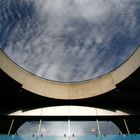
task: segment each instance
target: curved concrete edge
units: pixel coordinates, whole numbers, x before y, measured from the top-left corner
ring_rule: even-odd
[[[10,115],[17,116],[115,116],[119,115],[117,116],[130,115],[126,113],[118,110],[114,111],[98,108],[91,107],[75,106],[56,106],[52,107],[48,107],[35,109],[27,111],[25,111],[19,110],[8,115],[12,116]]]
[[[117,84],[123,80],[135,71],[140,65],[140,46],[135,53],[122,65],[120,67],[109,73],[96,79],[75,83],[62,83],[50,81],[39,77],[32,74],[26,71],[17,65],[9,58],[7,56],[1,49],[0,52],[0,65],[1,69],[18,82],[22,84],[22,88],[42,96],[59,99],[79,99],[91,97],[99,95],[107,92],[116,88],[116,84]]]
[[[131,57],[123,64],[119,67],[113,71],[112,70],[111,74],[116,85],[117,84],[119,83],[128,77],[129,76],[140,67],[140,46]]]

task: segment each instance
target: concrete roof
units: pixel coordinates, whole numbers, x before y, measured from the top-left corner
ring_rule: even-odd
[[[130,75],[137,69],[139,68],[140,64],[140,47],[138,47],[138,48],[132,56],[124,63],[121,66],[114,70],[104,75],[92,80],[80,82],[70,83],[64,83],[56,82],[44,79],[30,73],[26,71],[17,65],[1,50],[0,51],[0,68],[11,77],[22,85],[22,88],[29,91],[42,96],[58,99],[82,99],[97,96],[112,90],[116,88],[116,85],[122,81]]]

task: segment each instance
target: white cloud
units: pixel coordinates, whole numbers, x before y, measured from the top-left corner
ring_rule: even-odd
[[[131,39],[137,31],[138,25],[137,26],[138,20],[135,14],[135,10],[140,5],[136,4],[137,0],[134,3],[134,0],[67,0],[24,0],[35,4],[35,9],[34,13],[32,17],[27,17],[26,22],[27,27],[24,33],[20,21],[14,29],[10,37],[8,47],[5,48],[5,50],[10,57],[17,63],[22,66],[26,69],[38,75],[52,80],[69,82],[70,81],[78,81],[90,79],[105,73],[112,69],[117,64],[113,64],[115,63],[119,64],[123,53],[119,55],[122,55],[118,58],[117,51],[121,48],[124,53],[130,49],[125,46],[116,46],[119,48],[110,48],[113,47],[117,47],[112,45],[112,40],[119,35],[123,36],[127,35]],[[115,54],[111,57],[109,52],[113,49]],[[21,36],[18,41],[15,39],[19,36]],[[113,59],[119,62],[112,62]],[[123,55],[124,59],[127,57]]]

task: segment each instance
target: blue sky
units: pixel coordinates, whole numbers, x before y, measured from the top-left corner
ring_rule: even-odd
[[[91,0],[11,0],[0,0],[0,46],[10,58],[23,68],[41,77],[57,81],[68,82],[81,81],[95,78],[108,72],[119,66],[122,63],[131,55],[140,43],[140,1],[138,0]]]

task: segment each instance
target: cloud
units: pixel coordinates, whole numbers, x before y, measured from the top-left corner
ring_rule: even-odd
[[[22,0],[22,2],[18,2],[18,0],[14,0],[8,3],[8,0],[3,3],[3,9],[0,12],[0,17],[8,22],[0,24],[0,29],[5,31],[1,33],[3,37],[0,42],[1,47],[15,62],[29,71],[37,75],[51,80],[67,82],[80,81],[95,78],[106,73],[120,65],[135,49],[139,42],[140,38],[139,36],[140,24],[139,16],[137,12],[139,10],[140,4],[139,0],[107,0],[58,0]],[[8,5],[12,5],[13,9],[8,9]],[[7,21],[12,18],[11,22]],[[8,36],[6,40],[4,36]],[[17,4],[15,6],[12,2]],[[23,3],[24,1],[24,7],[22,7]],[[6,27],[3,25],[6,24]]]

